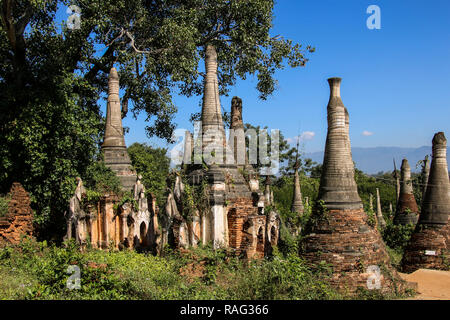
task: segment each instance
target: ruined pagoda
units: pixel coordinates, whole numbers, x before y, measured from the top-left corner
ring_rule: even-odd
[[[293,212],[297,213],[301,216],[304,212],[304,206],[303,204],[301,191],[299,173],[298,174],[299,165],[299,161],[298,157],[299,153],[299,140],[297,141],[297,145],[296,160],[294,166],[294,181],[293,198],[291,208],[291,212]]]
[[[424,160],[423,161],[422,166],[422,170],[421,175],[423,187],[422,185],[422,204],[425,197],[426,190],[429,177],[430,169],[430,160],[428,155],[426,155]]]
[[[302,201],[302,197],[300,185],[300,181],[298,172],[298,168],[296,165],[294,172],[294,182],[293,199],[291,207],[291,212],[294,212],[299,214],[302,215],[304,211],[304,206]]]
[[[403,159],[401,167],[401,182],[400,193],[398,201],[396,210],[396,214],[394,218],[394,223],[397,224],[406,225],[410,224],[414,225],[417,223],[419,216],[419,212],[417,204],[414,196],[413,191],[411,176],[411,169],[407,159]]]
[[[238,97],[232,98],[232,115],[230,139],[226,141],[225,132],[219,96],[217,69],[217,53],[214,45],[207,45],[205,49],[205,66],[204,91],[201,115],[201,124],[200,131],[192,137],[190,133],[186,133],[183,173],[186,177],[183,181],[179,180],[179,184],[188,183],[191,190],[202,188],[202,196],[206,205],[201,206],[197,203],[192,217],[185,219],[180,214],[178,222],[167,228],[172,230],[175,238],[174,245],[178,247],[183,246],[195,246],[212,242],[214,248],[227,247],[233,249],[236,254],[243,255],[248,258],[261,258],[266,254],[268,245],[278,241],[279,222],[276,212],[264,213],[265,202],[264,195],[259,188],[259,180],[248,160],[246,152],[244,129],[242,117],[242,100]],[[183,208],[183,199],[188,194],[181,192],[179,199],[175,197],[177,207]],[[180,185],[179,190],[187,189]]]
[[[108,94],[107,107],[106,124],[104,140],[102,146],[102,150],[104,154],[104,159],[105,165],[114,171],[120,180],[123,190],[131,191],[136,181],[136,175],[131,166],[131,161],[128,154],[125,142],[122,124],[122,118],[119,93],[119,77],[116,69],[113,67],[110,71],[108,82]]]
[[[429,177],[419,220],[415,230],[405,251],[402,262],[402,267],[405,272],[412,272],[420,268],[442,269],[449,270],[448,257],[449,259],[450,235],[450,227],[449,223],[450,215],[450,185],[448,173],[448,168],[446,156],[447,148],[447,141],[443,132],[439,132],[434,135],[432,142],[432,159]]]
[[[225,144],[225,133],[221,109],[217,71],[217,53],[215,47],[211,45],[207,45],[205,52],[205,67],[206,73],[204,81],[204,91],[201,116],[202,134],[202,149],[224,146]]]
[[[381,202],[379,188],[376,188],[377,204],[376,218],[381,229],[384,229],[386,226],[386,222],[383,216],[381,208]]]
[[[330,89],[330,99],[327,107],[328,121],[328,130],[317,204],[313,209],[311,222],[307,227],[308,235],[304,238],[300,255],[315,266],[323,261],[332,266],[333,272],[330,282],[339,290],[347,290],[353,294],[359,287],[367,289],[378,289],[384,292],[392,292],[397,282],[392,280],[400,278],[392,267],[382,239],[376,227],[368,224],[368,216],[364,211],[362,202],[358,194],[355,180],[349,135],[349,116],[340,96],[340,78],[328,78]],[[371,280],[374,276],[377,280],[375,285]],[[389,270],[390,276],[384,273]]]

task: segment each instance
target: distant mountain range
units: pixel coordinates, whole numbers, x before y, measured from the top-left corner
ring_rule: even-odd
[[[431,161],[432,146],[423,146],[418,148],[386,147],[364,148],[356,147],[352,148],[352,156],[353,160],[356,164],[356,167],[366,173],[373,174],[383,171],[393,171],[393,158],[395,158],[397,168],[400,169],[401,163],[403,158],[407,159],[413,172],[420,171],[420,167],[416,169],[416,165],[419,160],[423,160],[427,154],[430,155],[430,159]],[[324,151],[320,151],[321,152],[306,153],[303,158],[311,158],[314,162],[323,163]]]

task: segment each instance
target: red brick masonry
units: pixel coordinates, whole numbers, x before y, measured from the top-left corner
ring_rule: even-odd
[[[450,270],[450,256],[449,252],[450,236],[450,226],[448,222],[446,225],[439,225],[433,226],[419,225],[417,230],[412,236],[403,256],[402,267],[404,272],[409,273],[421,268],[431,269]]]
[[[9,195],[11,198],[8,205],[8,213],[4,216],[0,218],[0,243],[11,243],[16,244],[20,242],[22,235],[32,236],[33,232],[33,213],[30,206],[30,198],[28,194],[20,183],[16,182],[12,184]]]
[[[305,238],[300,254],[315,266],[323,261],[332,266],[333,273],[329,284],[344,292],[353,293],[360,287],[367,289],[378,287],[384,293],[392,293],[398,290],[403,290],[404,286],[403,281],[392,266],[380,234],[377,229],[367,225],[367,214],[361,209],[354,210],[330,210],[313,226],[312,233]],[[379,276],[372,271],[373,266],[378,266]],[[368,278],[371,282],[374,286],[368,286]]]

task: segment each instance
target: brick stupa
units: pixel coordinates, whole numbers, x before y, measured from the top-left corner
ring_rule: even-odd
[[[298,170],[299,166],[298,155],[298,150],[297,153],[297,157],[296,162],[294,168],[294,181],[293,198],[291,208],[291,212],[293,212],[297,213],[301,216],[304,212],[304,206],[302,200],[300,181]]]
[[[305,237],[301,247],[300,254],[308,261],[315,265],[325,262],[332,267],[333,273],[329,283],[342,292],[355,293],[359,287],[366,289],[377,289],[383,292],[392,292],[396,290],[397,283],[402,283],[396,271],[392,268],[390,260],[381,237],[375,226],[369,226],[368,217],[364,211],[362,202],[358,194],[354,174],[354,165],[352,160],[349,133],[349,116],[340,96],[340,78],[328,78],[331,91],[330,98],[327,109],[328,117],[328,130],[318,200],[307,228],[309,234]]]
[[[5,244],[16,244],[20,243],[23,236],[33,236],[33,212],[31,208],[30,196],[20,183],[14,181],[8,195],[9,200],[8,205],[8,210],[5,216],[0,216],[0,247]]]
[[[398,201],[396,210],[396,214],[394,218],[394,223],[397,224],[405,225],[409,224],[416,225],[419,217],[419,212],[417,204],[414,196],[413,191],[411,176],[411,169],[407,159],[403,159],[401,167],[401,180],[400,193]]]
[[[119,178],[123,189],[129,191],[132,189],[136,181],[136,175],[131,166],[131,161],[128,154],[124,138],[119,92],[119,77],[116,69],[111,67],[108,83],[109,88],[108,92],[107,109],[106,124],[104,140],[102,146],[102,150],[104,154],[104,159],[105,165],[113,170]]]
[[[402,267],[405,272],[412,272],[420,268],[442,269],[449,270],[449,260],[450,227],[449,222],[450,214],[450,186],[446,156],[447,146],[447,142],[443,132],[437,132],[432,140],[433,150],[430,172],[419,221],[407,247],[404,254],[402,262]]]
[[[174,224],[173,229],[178,238],[189,240],[177,242],[186,246],[195,246],[201,243],[205,245],[209,242],[213,243],[214,248],[224,247],[231,248],[238,255],[243,255],[249,258],[259,258],[264,257],[267,238],[267,227],[271,225],[264,213],[264,195],[259,189],[258,177],[248,162],[248,158],[246,154],[244,128],[242,117],[242,100],[237,96],[232,99],[231,113],[230,139],[226,141],[225,129],[222,117],[217,70],[217,53],[214,45],[207,45],[205,52],[205,65],[206,75],[204,81],[204,91],[201,115],[201,130],[191,138],[190,132],[186,134],[185,152],[183,159],[187,183],[193,188],[199,188],[203,185],[206,191],[203,195],[208,206],[202,207],[197,202],[197,220],[192,223],[185,221],[187,228],[181,228]]]

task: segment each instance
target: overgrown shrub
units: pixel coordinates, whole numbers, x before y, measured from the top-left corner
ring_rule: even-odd
[[[84,178],[84,184],[86,188],[101,194],[108,193],[108,192],[117,194],[121,192],[121,187],[120,181],[116,174],[109,168],[108,168],[103,161],[98,161],[91,164],[88,168],[86,174]]]
[[[8,206],[10,199],[8,196],[0,196],[0,217],[5,216],[7,214],[8,210]]]
[[[291,300],[304,300],[337,299],[342,298],[338,293],[326,284],[327,275],[321,272],[313,272],[299,256],[295,254],[291,254],[286,257],[275,254],[273,259],[260,261],[256,260],[251,262],[247,268],[240,267],[236,273],[228,292],[231,299],[243,299],[258,300],[262,299]]]
[[[0,299],[186,299],[331,299],[340,297],[326,283],[326,275],[308,268],[302,259],[293,253],[285,257],[275,250],[273,259],[246,262],[230,255],[227,250],[212,250],[211,245],[189,250],[167,252],[165,257],[157,257],[128,250],[117,252],[110,252],[98,250],[88,250],[82,253],[74,242],[67,242],[65,247],[58,247],[42,242],[25,240],[19,245],[0,249]],[[73,264],[80,268],[81,284],[80,289],[69,289],[66,284],[70,276],[67,268]]]
[[[388,220],[386,227],[382,232],[383,240],[385,241],[386,245],[393,249],[398,250],[403,250],[408,243],[414,231],[414,225],[410,224],[411,225],[396,225],[389,221]]]

